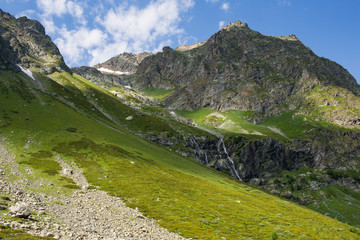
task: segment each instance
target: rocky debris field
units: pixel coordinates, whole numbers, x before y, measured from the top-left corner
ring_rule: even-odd
[[[136,209],[128,208],[120,198],[108,195],[106,192],[87,188],[88,184],[78,168],[73,165],[71,166],[65,163],[58,156],[57,160],[62,167],[62,175],[69,177],[73,176],[73,180],[78,184],[81,190],[75,190],[71,196],[50,196],[43,193],[35,193],[25,189],[29,186],[34,189],[34,184],[27,180],[19,170],[13,156],[4,148],[4,140],[0,144],[0,195],[1,199],[0,208],[0,225],[26,231],[30,234],[34,235],[52,237],[56,239],[112,239],[116,240],[125,239],[184,239],[184,238],[161,227],[152,219],[147,218],[140,212]],[[21,212],[22,216],[14,217]],[[13,182],[12,179],[20,179]]]

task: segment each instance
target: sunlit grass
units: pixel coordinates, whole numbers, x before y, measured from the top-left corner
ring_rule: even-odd
[[[37,98],[23,97],[9,88],[9,94],[0,94],[0,120],[7,123],[0,127],[1,136],[7,137],[9,149],[14,153],[21,167],[32,167],[35,171],[33,178],[50,180],[64,191],[72,191],[64,185],[72,184],[58,175],[59,166],[54,162],[54,156],[59,155],[66,161],[74,162],[83,170],[86,177],[92,186],[106,191],[110,194],[121,197],[129,206],[139,208],[146,216],[156,219],[160,225],[184,236],[199,239],[269,239],[276,235],[281,239],[358,239],[359,235],[351,231],[351,227],[295,204],[262,192],[234,179],[179,155],[161,146],[150,143],[128,131],[124,126],[111,123],[117,130],[92,119],[108,121],[99,114],[90,119],[87,112],[82,115],[49,95],[38,93],[46,104],[40,105]],[[131,111],[122,105],[117,105],[115,101],[105,98],[101,91],[94,89],[90,85],[82,90],[92,94],[99,99],[99,104],[112,104],[111,108],[115,116],[120,120],[122,111]],[[145,118],[132,122],[132,127],[142,130],[144,121],[152,119]],[[14,74],[1,72],[0,77],[6,86]],[[66,76],[78,90],[83,83],[74,78]],[[159,119],[159,128],[149,125],[155,129],[163,129],[167,122]],[[30,139],[32,142],[26,150],[24,147]],[[50,191],[47,189],[32,189],[36,191]],[[81,106],[86,103],[76,102]],[[127,112],[122,116],[128,116]]]

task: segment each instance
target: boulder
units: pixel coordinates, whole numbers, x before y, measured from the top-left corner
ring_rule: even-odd
[[[13,215],[20,218],[28,218],[31,214],[31,213],[29,209],[27,204],[25,203],[17,203],[16,205],[12,206],[9,208],[9,212]]]

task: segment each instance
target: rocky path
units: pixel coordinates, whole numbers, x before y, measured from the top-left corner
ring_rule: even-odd
[[[154,220],[144,217],[138,210],[127,207],[121,199],[109,195],[105,192],[94,189],[89,191],[87,188],[88,184],[78,168],[76,166],[65,163],[59,156],[57,160],[62,167],[62,174],[73,179],[82,189],[74,191],[71,197],[62,196],[58,197],[48,196],[42,193],[34,193],[25,190],[27,186],[34,184],[21,176],[13,157],[4,147],[3,140],[0,144],[0,196],[8,195],[11,200],[9,206],[18,203],[25,203],[30,211],[33,213],[29,219],[11,218],[10,214],[0,209],[0,225],[9,226],[16,229],[24,230],[33,235],[53,237],[57,239],[89,239],[93,240],[98,239],[116,240],[125,239],[170,239],[184,239],[184,238],[161,227]],[[9,181],[10,177],[14,175],[21,179],[13,182]]]

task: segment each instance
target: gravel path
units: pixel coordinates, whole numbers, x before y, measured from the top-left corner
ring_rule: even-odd
[[[10,214],[0,210],[0,225],[10,226],[12,228],[24,230],[33,235],[46,236],[53,237],[57,239],[89,239],[93,240],[100,239],[116,240],[125,239],[129,240],[134,239],[167,239],[172,240],[184,238],[161,227],[152,219],[146,218],[138,210],[127,207],[123,201],[119,198],[108,195],[106,192],[97,190],[87,190],[88,184],[81,172],[76,166],[65,163],[60,157],[56,157],[62,168],[61,174],[72,179],[82,189],[74,191],[72,197],[54,197],[43,194],[26,191],[26,186],[34,187],[34,184],[22,177],[21,173],[17,169],[18,166],[13,157],[4,147],[3,139],[0,143],[0,196],[5,195],[9,195],[11,200],[10,206],[20,202],[26,203],[30,211],[37,214],[31,216],[30,220],[24,220],[16,218],[9,218]],[[15,176],[20,179],[12,183],[8,180]],[[30,175],[32,170],[27,170]]]

